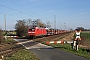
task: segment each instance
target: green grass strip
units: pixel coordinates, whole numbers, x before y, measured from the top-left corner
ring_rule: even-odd
[[[14,54],[10,57],[8,57],[4,60],[39,60],[34,54],[27,50],[23,49],[19,51]]]

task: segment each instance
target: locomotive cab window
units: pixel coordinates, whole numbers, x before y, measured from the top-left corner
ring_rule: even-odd
[[[35,31],[35,29],[29,29],[29,31]]]
[[[32,29],[29,29],[29,31],[32,31]]]

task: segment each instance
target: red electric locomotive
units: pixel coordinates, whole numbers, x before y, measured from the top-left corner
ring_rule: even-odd
[[[39,36],[43,36],[47,34],[47,32],[45,28],[33,27],[31,28],[29,28],[28,31],[29,36],[34,37]]]

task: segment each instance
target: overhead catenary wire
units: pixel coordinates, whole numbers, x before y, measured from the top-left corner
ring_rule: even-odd
[[[20,10],[25,9],[27,11],[31,12],[29,13],[33,12],[23,7],[15,2],[11,0],[8,0],[13,3],[19,7],[22,9]],[[37,14],[37,16],[38,16],[38,15]],[[35,17],[35,16],[34,15],[34,17]]]
[[[21,13],[25,14],[27,14],[23,12],[12,8],[5,6],[0,4],[0,6],[13,10]]]
[[[16,11],[29,16],[33,16],[26,13],[19,10],[14,9],[6,6],[0,4],[0,6],[4,7],[11,10]],[[35,16],[34,15],[34,17],[35,17]]]
[[[9,0],[9,1],[22,8],[22,6],[16,3],[11,0]]]

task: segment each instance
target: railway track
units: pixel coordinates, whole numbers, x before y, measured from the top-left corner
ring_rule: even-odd
[[[42,43],[42,42],[51,41],[57,41],[68,35],[70,33],[65,33],[67,34],[61,34],[52,36],[46,37],[41,38],[33,39],[33,42]]]
[[[1,45],[0,46],[0,59],[3,60],[5,56],[6,57],[11,56],[11,55],[19,50],[24,48],[22,45],[18,44],[19,45],[15,44],[14,46],[9,46],[12,44],[8,45],[10,44],[3,44]]]

